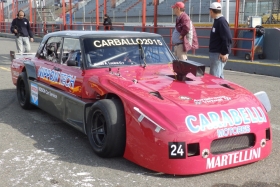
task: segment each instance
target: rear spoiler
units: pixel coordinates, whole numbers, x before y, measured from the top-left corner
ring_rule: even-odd
[[[28,58],[35,57],[36,53],[15,53],[15,51],[10,51],[10,57],[11,63],[14,59],[23,58]]]

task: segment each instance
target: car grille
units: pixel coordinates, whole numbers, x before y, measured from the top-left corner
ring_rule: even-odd
[[[230,152],[245,149],[251,147],[255,145],[255,135],[251,133],[250,134],[246,134],[238,136],[231,137],[220,139],[215,140],[211,143],[211,147],[210,150],[212,154],[218,154]]]

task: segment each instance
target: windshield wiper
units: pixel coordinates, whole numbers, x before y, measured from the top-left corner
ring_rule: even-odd
[[[139,54],[144,63],[143,69],[144,68],[145,68],[147,64],[145,58],[145,54],[141,43],[139,42],[138,41],[139,53]]]

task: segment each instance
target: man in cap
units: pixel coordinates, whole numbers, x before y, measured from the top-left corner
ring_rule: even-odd
[[[210,9],[210,15],[214,20],[210,35],[209,48],[210,71],[210,74],[220,78],[224,78],[223,70],[226,63],[228,59],[228,56],[231,51],[232,37],[228,23],[221,13],[222,7],[220,3],[216,2],[215,2],[210,5],[209,11]]]
[[[199,45],[198,46],[198,41],[196,31],[188,15],[184,12],[185,10],[185,6],[183,2],[177,2],[170,8],[172,8],[175,15],[177,15],[175,28],[172,35],[172,43],[174,46],[174,55],[180,60],[187,60],[187,51],[191,50],[192,49],[197,49]]]

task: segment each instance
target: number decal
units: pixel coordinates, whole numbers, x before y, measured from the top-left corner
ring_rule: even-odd
[[[156,40],[154,38],[153,41],[156,45],[158,45]]]
[[[149,44],[147,39],[143,39],[143,43],[146,45],[150,45]]]
[[[148,43],[152,45],[153,43],[154,42],[150,39],[148,39],[147,42]]]
[[[186,158],[186,149],[185,142],[170,142],[168,143],[169,147],[169,159],[182,159]]]
[[[173,149],[171,153],[171,156],[176,156],[176,152],[175,154],[176,150],[176,145],[171,145],[171,149]]]
[[[161,41],[159,40],[157,40],[158,44],[161,45],[162,45]]]

